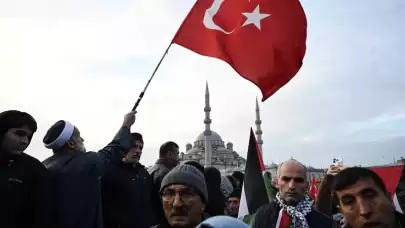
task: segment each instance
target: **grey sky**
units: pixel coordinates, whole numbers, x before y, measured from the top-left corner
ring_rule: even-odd
[[[29,153],[41,159],[51,155],[40,143],[47,128],[58,119],[68,119],[82,129],[88,148],[95,150],[108,142],[120,124],[123,114],[131,108],[158,60],[194,1],[190,0],[108,1],[54,1],[46,0],[32,1],[24,0],[12,1],[0,0],[0,27],[3,31],[0,37],[0,95],[1,109],[21,109],[33,113],[41,126],[29,149]],[[375,164],[387,162],[404,155],[405,137],[405,82],[404,71],[405,61],[402,55],[405,51],[405,2],[401,0],[378,0],[338,1],[305,0],[301,1],[308,17],[308,46],[303,68],[290,83],[261,105],[264,136],[264,159],[270,163],[285,160],[292,156],[308,164],[316,166],[327,166],[333,157],[341,156],[347,164]],[[177,141],[184,152],[186,142],[193,142],[203,129],[204,81],[209,80],[211,94],[213,127],[226,141],[232,141],[236,150],[245,156],[250,127],[254,125],[254,114],[255,96],[261,97],[259,91],[254,85],[238,76],[230,67],[221,61],[200,56],[175,45],[159,70],[139,110],[138,120],[134,128],[144,134],[146,143],[142,162],[151,165],[157,157],[157,151],[161,143],[167,140]],[[61,88],[65,88],[69,92],[61,93]]]

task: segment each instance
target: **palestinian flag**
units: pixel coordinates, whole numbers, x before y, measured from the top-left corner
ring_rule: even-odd
[[[379,175],[384,182],[386,186],[389,193],[390,193],[397,211],[403,213],[403,210],[402,210],[400,201],[402,201],[403,197],[403,189],[399,187],[399,183],[402,182],[404,178],[400,178],[403,176],[403,172],[404,166],[403,164],[399,165],[395,165],[376,167],[370,167],[371,171],[372,170]],[[401,199],[401,200],[399,200],[398,193]]]
[[[259,148],[254,134],[252,128],[250,132],[250,137],[246,163],[244,180],[240,204],[238,217],[244,220],[247,224],[251,224],[254,214],[261,206],[269,203],[275,197],[276,193],[274,189],[270,186],[271,181],[266,173],[263,161],[261,152]]]

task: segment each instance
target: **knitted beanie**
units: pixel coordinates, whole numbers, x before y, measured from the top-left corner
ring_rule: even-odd
[[[162,192],[167,186],[174,185],[178,184],[187,186],[192,188],[198,192],[202,198],[203,202],[208,203],[208,193],[206,184],[204,176],[198,169],[190,165],[185,164],[181,164],[173,168],[163,179],[161,185],[160,192]]]

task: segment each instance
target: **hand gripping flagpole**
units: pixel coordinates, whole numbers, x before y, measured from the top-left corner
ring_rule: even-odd
[[[173,43],[172,41],[169,46],[167,48],[165,52],[158,63],[151,76],[148,81],[143,90],[140,94],[137,101],[136,102],[132,109],[132,111],[135,111],[139,105],[139,104],[143,97],[152,80],[154,76],[161,64],[166,55],[167,55],[170,48]]]

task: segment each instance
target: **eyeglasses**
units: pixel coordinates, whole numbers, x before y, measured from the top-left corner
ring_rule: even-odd
[[[174,190],[170,189],[165,189],[161,194],[162,200],[166,202],[170,202],[174,201],[176,194],[179,194],[181,200],[186,204],[191,202],[194,201],[198,194],[197,192],[191,189]]]

